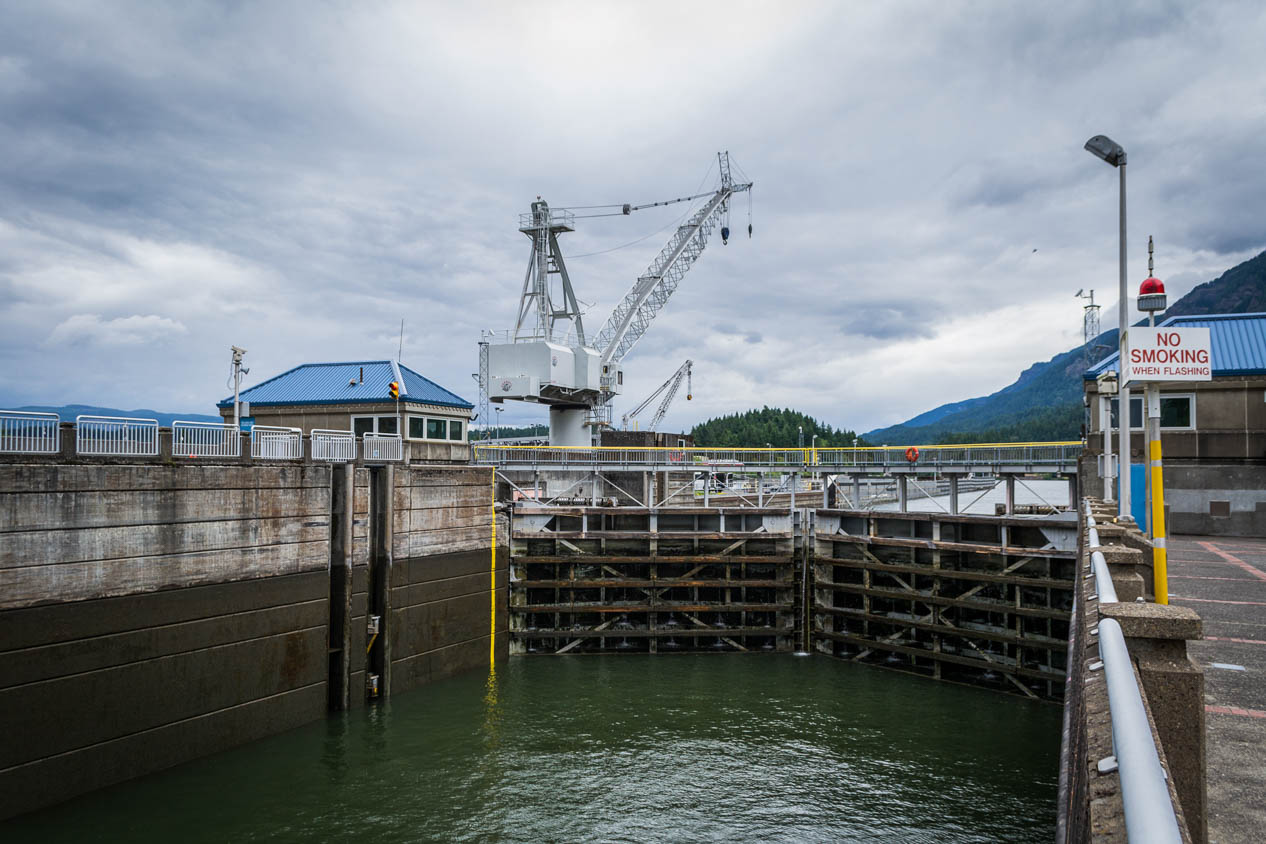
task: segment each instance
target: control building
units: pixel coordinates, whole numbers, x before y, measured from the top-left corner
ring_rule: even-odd
[[[1161,436],[1164,464],[1165,500],[1170,512],[1169,532],[1204,535],[1266,536],[1266,313],[1175,316],[1158,324],[1180,328],[1207,327],[1210,331],[1213,380],[1201,382],[1176,382],[1160,385]],[[1084,376],[1085,400],[1090,411],[1086,458],[1081,466],[1085,494],[1100,496],[1104,487],[1095,463],[1103,451],[1099,402],[1110,401],[1113,430],[1111,449],[1116,453],[1117,396],[1099,395],[1097,376],[1119,370],[1119,354],[1113,353],[1089,369]],[[1131,471],[1141,473],[1146,453],[1142,392],[1130,395]],[[1137,479],[1134,486],[1136,500],[1141,500]]]
[[[388,360],[303,364],[241,392],[244,424],[299,428],[307,435],[314,429],[352,430],[358,437],[368,434],[402,434],[406,459],[465,462],[469,457],[468,428],[474,405],[400,363]],[[235,413],[231,396],[216,405],[222,417],[231,422]],[[398,400],[391,397],[391,384],[398,385]]]

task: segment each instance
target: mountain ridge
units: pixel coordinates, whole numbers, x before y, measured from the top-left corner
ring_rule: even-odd
[[[861,435],[870,442],[897,445],[973,440],[979,441],[1068,440],[1079,438],[1082,419],[1082,375],[1087,367],[1116,349],[1118,330],[1114,328],[1100,334],[1091,343],[1091,355],[1083,345],[1035,363],[1023,370],[1014,382],[989,395],[944,404],[895,425],[878,428]],[[1197,286],[1173,304],[1158,318],[1197,314],[1266,312],[1266,251]]]

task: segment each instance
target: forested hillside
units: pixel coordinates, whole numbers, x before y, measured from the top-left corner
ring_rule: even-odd
[[[852,445],[857,438],[854,431],[835,428],[794,410],[765,407],[709,420],[695,426],[690,432],[697,446],[727,447],[736,446],[762,447],[768,444],[774,447],[796,447],[801,441],[801,429],[803,429],[803,443],[807,448],[813,441],[813,436],[817,435],[816,446],[821,447]]]

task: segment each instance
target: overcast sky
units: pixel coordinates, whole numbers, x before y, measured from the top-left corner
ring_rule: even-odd
[[[656,201],[695,190],[718,150],[727,148],[753,181],[753,239],[745,237],[747,200],[735,204],[730,245],[715,238],[626,363],[629,407],[692,357],[695,401],[678,400],[667,427],[765,404],[800,408],[834,425],[866,430],[1008,385],[1023,368],[1080,343],[1080,288],[1095,288],[1106,328],[1117,320],[1117,173],[1081,149],[1088,136],[1106,133],[1128,149],[1131,286],[1146,277],[1146,237],[1153,234],[1171,301],[1266,246],[1266,4],[1248,3],[451,3],[35,3],[0,6],[0,406],[77,403],[209,413],[226,392],[230,343],[248,348],[249,386],[301,362],[392,358],[404,317],[403,362],[474,402],[479,330],[511,328],[530,247],[516,220],[538,193],[557,206]],[[680,207],[585,222],[561,242],[566,255],[596,252],[666,229],[630,247],[568,264],[593,332],[666,241]],[[544,418],[531,407],[507,405],[504,422]]]

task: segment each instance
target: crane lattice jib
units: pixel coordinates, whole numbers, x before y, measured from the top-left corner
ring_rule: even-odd
[[[683,378],[687,377],[690,373],[693,361],[687,360],[673,378],[666,394],[657,409],[648,426],[648,430],[653,431],[657,430],[673,401],[681,385]]]
[[[681,381],[689,376],[693,364],[693,360],[686,360],[673,374],[634,409],[623,415],[623,422],[626,427],[629,421],[633,419],[648,407],[667,390],[667,393],[657,410],[646,430],[654,430],[666,413],[680,387]]]
[[[599,334],[595,344],[602,353],[602,364],[618,363],[640,339],[705,247],[709,235],[728,206],[728,201],[733,194],[750,189],[751,183],[722,186],[687,222],[682,225],[616,308]]]

